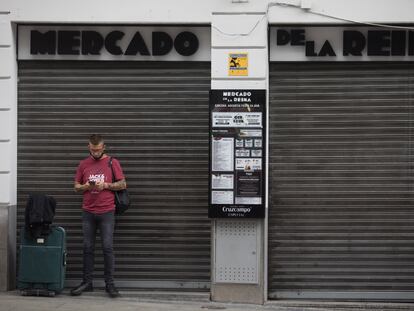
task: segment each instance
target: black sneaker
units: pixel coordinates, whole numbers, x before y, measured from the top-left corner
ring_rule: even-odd
[[[84,292],[92,292],[93,290],[93,284],[90,282],[82,282],[80,285],[70,291],[71,295],[74,296],[78,296],[82,294]]]
[[[107,285],[106,285],[105,289],[108,294],[111,298],[115,298],[120,296],[120,294],[118,290],[116,288],[114,284],[109,284]]]

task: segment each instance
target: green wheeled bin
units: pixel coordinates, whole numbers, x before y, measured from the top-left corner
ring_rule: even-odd
[[[49,235],[44,237],[32,238],[27,234],[24,228],[21,231],[20,256],[18,274],[18,289],[20,289],[22,295],[29,296],[54,296],[59,293],[64,289],[66,266],[66,235],[65,230],[61,227],[52,227]]]

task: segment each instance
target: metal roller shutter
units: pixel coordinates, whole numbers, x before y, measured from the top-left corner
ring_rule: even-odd
[[[410,63],[272,63],[270,75],[270,176],[269,239],[269,292],[271,298],[294,298],[393,299],[412,299],[414,288],[414,220],[413,157],[414,65]]]
[[[68,256],[67,277],[69,285],[76,283],[82,275],[81,195],[73,193],[73,178],[79,160],[87,156],[87,138],[92,133],[102,133],[106,139],[108,153],[118,158],[123,166],[133,204],[130,210],[117,220],[115,235],[116,272],[115,278],[119,286],[129,288],[208,289],[210,278],[210,221],[207,216],[208,178],[208,97],[210,86],[210,63],[176,62],[73,62],[40,61],[36,62],[19,62],[18,107],[18,211],[19,227],[23,225],[23,214],[28,192],[44,192],[57,198],[58,206],[55,223],[65,227],[68,237]],[[103,276],[103,260],[98,239],[95,269],[97,278]]]

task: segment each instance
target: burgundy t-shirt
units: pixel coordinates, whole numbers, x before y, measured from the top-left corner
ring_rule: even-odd
[[[88,180],[96,181],[94,182],[103,181],[107,183],[112,183],[112,172],[109,163],[110,157],[108,156],[97,161],[90,156],[89,157],[81,161],[76,172],[75,181],[81,184],[85,184]],[[107,189],[101,191],[94,189],[92,190],[88,190],[83,193],[83,209],[94,214],[100,214],[115,210],[114,195],[112,191]],[[115,176],[115,180],[120,180],[125,178],[122,169],[118,160],[112,157],[112,165]]]

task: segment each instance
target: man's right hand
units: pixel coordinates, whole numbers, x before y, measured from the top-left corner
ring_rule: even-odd
[[[95,185],[91,185],[88,180],[85,184],[81,184],[77,182],[75,182],[74,188],[75,192],[80,192],[82,193],[86,191],[91,190],[95,188]]]
[[[90,184],[89,181],[84,184],[85,188],[85,192],[87,190],[91,190],[96,186],[94,184]]]

